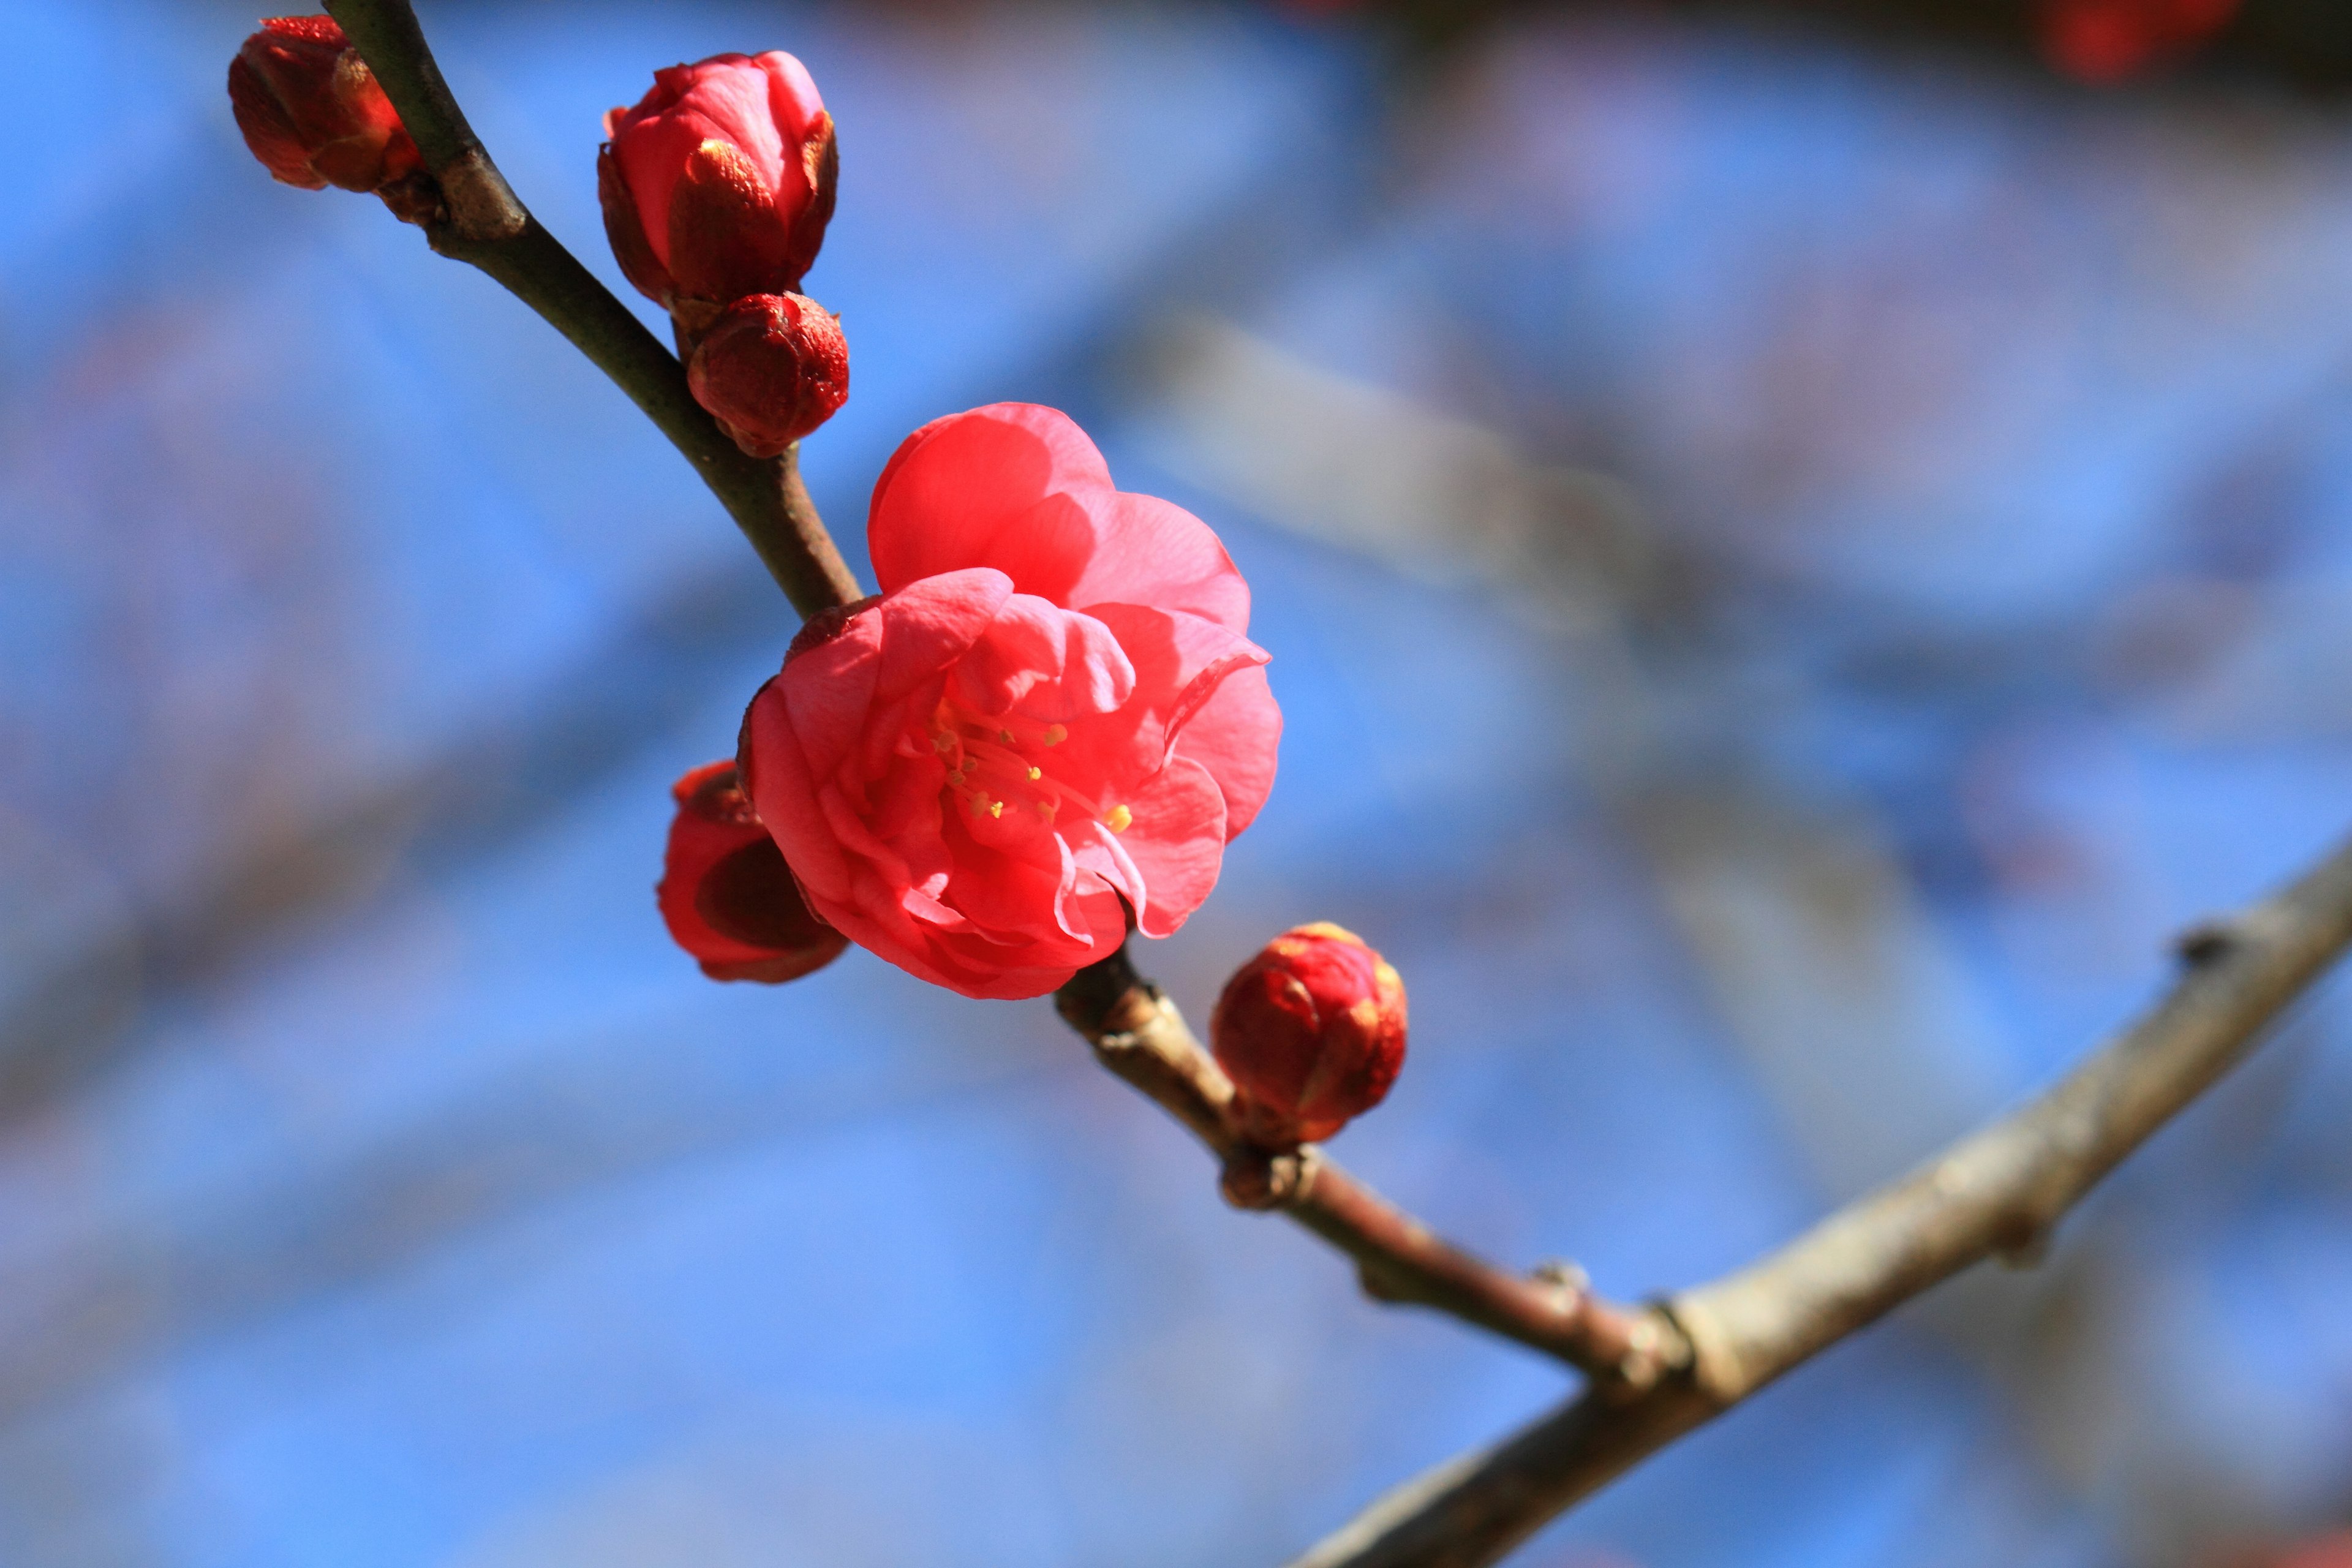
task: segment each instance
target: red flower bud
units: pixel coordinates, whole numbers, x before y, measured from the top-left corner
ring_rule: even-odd
[[[376,192],[414,174],[422,166],[418,151],[381,87],[337,24],[324,15],[268,18],[247,39],[229,67],[227,82],[233,112],[248,147],[278,180],[309,190],[334,185],[351,191]]]
[[[734,300],[703,331],[688,361],[688,384],[695,397],[744,452],[756,458],[774,457],[825,422],[843,405],[848,393],[848,354],[836,318],[806,296],[789,294],[755,294]]]
[[[669,834],[657,900],[670,933],[712,979],[780,983],[802,977],[831,963],[847,947],[846,939],[810,912],[781,853],[738,787],[736,763],[729,759],[691,770],[672,787],[678,809]]]
[[[635,107],[606,115],[607,143],[599,154],[599,187],[609,239],[628,281],[667,308],[686,298],[722,305],[742,296],[794,291],[819,250],[834,205],[837,162],[833,124],[804,67],[791,54],[774,50],[756,57],[727,54],[656,72],[656,85]]]
[[[1384,1098],[1401,1068],[1406,1044],[1407,1010],[1404,988],[1396,971],[1358,936],[1332,923],[1318,922],[1293,929],[1267,944],[1230,979],[1211,1017],[1211,1034],[1215,1058],[1234,1082],[1245,1131],[1270,1147],[1326,1139]]]

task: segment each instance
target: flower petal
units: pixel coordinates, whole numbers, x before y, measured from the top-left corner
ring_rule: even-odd
[[[1227,680],[1243,670],[1264,665],[1269,658],[1262,648],[1222,625],[1194,616],[1127,604],[1092,605],[1087,612],[1112,630],[1137,673],[1133,696],[1117,713],[1074,730],[1066,765],[1106,784],[1140,779],[1160,770],[1177,739]]]
[[[1095,617],[1058,607],[1035,595],[1014,593],[1004,601],[992,625],[955,668],[954,685],[961,700],[986,714],[1003,714],[1017,704],[1031,718],[1050,721],[1113,711],[1127,701],[1136,686],[1136,673],[1112,630]]]
[[[933,574],[975,565],[993,566],[1011,576],[1017,589],[1069,608],[1107,601],[1152,605],[1247,630],[1248,588],[1211,529],[1165,500],[1118,491],[1097,448],[1066,415],[1034,404],[998,404],[944,417],[914,432],[889,460],[877,484],[868,522],[870,551],[885,594]]]
[[[1272,694],[1264,667],[1235,669],[1194,712],[1175,741],[1174,755],[1201,763],[1215,780],[1223,796],[1227,841],[1250,826],[1270,793],[1276,775],[1283,716]]]
[[[1227,838],[1222,794],[1206,768],[1180,755],[1120,803],[1129,809],[1130,826],[1117,836],[1088,823],[1099,840],[1076,854],[1082,867],[1097,855],[1115,850],[1127,863],[1139,885],[1127,888],[1140,932],[1154,939],[1172,934],[1209,895],[1217,880]]]

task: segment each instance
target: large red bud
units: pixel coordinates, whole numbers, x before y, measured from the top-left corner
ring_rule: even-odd
[[[710,310],[742,296],[795,290],[818,253],[834,207],[838,164],[834,125],[804,66],[789,53],[772,51],[755,57],[726,54],[655,72],[655,85],[635,106],[606,115],[608,143],[599,157],[599,190],[607,232],[623,271],[633,286],[682,317]]]
[[[1398,973],[1356,934],[1326,921],[1286,931],[1244,964],[1228,982],[1211,1017],[1211,1037],[1215,1058],[1234,1083],[1245,1132],[1255,1142],[1273,1148],[1327,1139],[1385,1097],[1401,1069],[1406,1045],[1408,1004]]]

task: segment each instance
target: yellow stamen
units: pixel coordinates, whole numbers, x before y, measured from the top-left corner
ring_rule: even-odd
[[[1026,777],[1033,782],[1042,779],[1042,769],[1033,765],[1027,769]]]
[[[1067,738],[1067,731],[1064,725],[1057,723],[1049,726],[1042,738],[1042,744],[1047,747],[1056,745]]]
[[[1115,833],[1121,832],[1131,825],[1133,818],[1129,808],[1124,805],[1113,805],[1103,820],[1106,826]]]
[[[1033,803],[1041,817],[1050,820],[1055,815],[1056,807],[1055,803],[1042,799]]]
[[[996,801],[990,804],[988,808],[991,818],[1002,818],[1005,804],[1002,801]]]

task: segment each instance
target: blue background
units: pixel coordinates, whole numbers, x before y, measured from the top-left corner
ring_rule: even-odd
[[[782,46],[808,62],[843,130],[842,205],[809,289],[845,318],[855,396],[804,451],[814,492],[854,557],[871,478],[916,424],[1000,397],[1064,405],[1101,439],[1118,478],[1209,519],[1250,578],[1288,727],[1275,798],[1188,929],[1140,956],[1198,1019],[1233,963],[1287,923],[1338,919],[1384,949],[1412,989],[1412,1056],[1391,1101],[1339,1140],[1339,1157],[1439,1226],[1504,1260],[1574,1257],[1617,1296],[1668,1290],[1735,1265],[2028,1090],[2155,994],[2180,925],[2262,891],[2345,830],[2352,751],[2352,132],[2335,112],[2244,89],[2172,85],[2099,96],[1977,59],[1755,26],[1524,16],[1437,61],[1402,62],[1375,28],[1238,9],[557,5],[425,6],[447,75],[524,198],[618,290],[593,205],[596,120],[673,59]],[[273,185],[239,146],[220,79],[250,16],[215,4],[0,5],[0,1563],[36,1565],[1182,1564],[1280,1562],[1394,1480],[1545,1409],[1563,1380],[1520,1351],[1360,1300],[1337,1261],[1278,1222],[1225,1211],[1198,1151],[1095,1067],[1043,1004],[968,1004],[859,953],[787,990],[707,984],[666,940],[650,899],[675,775],[723,752],[792,625],[749,552],[672,450],[539,320],[362,198]],[[2352,1045],[2332,989],[2087,1205],[2039,1272],[1972,1274],[1649,1465],[1525,1551],[1549,1568],[2191,1563],[2352,1510]]]

